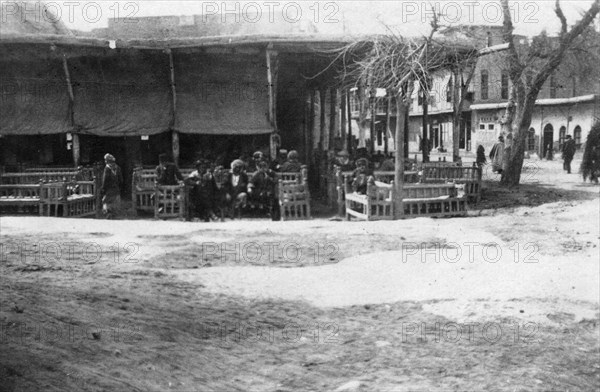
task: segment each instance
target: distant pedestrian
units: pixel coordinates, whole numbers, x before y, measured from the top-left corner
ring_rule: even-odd
[[[479,168],[483,167],[483,165],[485,165],[487,161],[485,154],[485,148],[481,145],[479,145],[477,149],[477,152],[476,163]]]
[[[121,201],[120,194],[123,181],[122,173],[120,168],[116,163],[115,157],[110,154],[106,154],[104,158],[106,165],[104,169],[101,189],[103,214],[104,214],[106,218],[111,219],[120,214],[120,207]]]
[[[574,155],[576,151],[576,146],[575,142],[570,135],[566,135],[566,140],[562,147],[563,169],[567,171],[568,174],[571,174],[571,163],[573,159]]]
[[[493,171],[501,174],[503,169],[503,160],[505,147],[504,142],[504,136],[500,135],[497,143],[493,147],[491,151],[489,156],[491,160],[492,168]]]

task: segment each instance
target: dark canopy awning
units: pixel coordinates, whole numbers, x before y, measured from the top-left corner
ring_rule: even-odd
[[[174,54],[175,76],[177,96],[177,106],[174,129],[183,133],[231,135],[236,134],[261,134],[273,132],[268,118],[269,104],[266,59],[263,51],[262,55],[203,54]]]
[[[169,130],[170,121],[172,114],[168,55],[159,51],[148,52],[136,51],[111,56],[74,58],[69,60],[69,67],[73,84],[75,98],[74,113],[75,123],[79,132],[101,136],[128,136],[157,134]]]

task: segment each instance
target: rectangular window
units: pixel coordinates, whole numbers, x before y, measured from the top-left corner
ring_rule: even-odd
[[[479,129],[481,130],[485,130],[486,129],[486,125],[482,123],[479,125]]]
[[[487,100],[488,98],[488,90],[489,76],[487,71],[483,70],[482,72],[481,70],[481,99],[483,100]]]
[[[557,88],[555,75],[551,75],[550,80],[550,98],[556,98]]]
[[[488,130],[494,130],[495,126],[494,124],[488,124]]]

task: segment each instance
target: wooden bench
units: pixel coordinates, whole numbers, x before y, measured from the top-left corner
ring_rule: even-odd
[[[39,212],[40,216],[71,217],[80,217],[96,215],[99,205],[97,184],[93,181],[75,181],[69,182],[42,183],[40,190],[40,203]]]
[[[310,204],[310,194],[308,184],[308,171],[307,166],[302,166],[301,172],[295,173],[277,173],[277,192],[281,218],[282,221],[290,220],[311,219]]]
[[[399,218],[418,217],[437,217],[464,216],[468,213],[466,206],[467,202],[466,198],[457,197],[457,192],[455,184],[407,184],[403,187],[402,208]],[[395,190],[393,181],[389,184],[377,181],[371,176],[368,181],[366,194],[357,194],[351,187],[352,177],[347,175],[344,179],[345,191],[345,213],[348,220],[353,217],[363,220],[389,220],[394,219],[394,196]]]
[[[173,186],[157,185],[154,189],[154,198],[153,202],[154,214],[155,219],[163,219],[178,218],[183,220],[185,217],[187,207],[186,200],[186,189],[185,185],[177,185]]]
[[[96,176],[96,172],[99,168],[89,167],[80,167],[76,168],[70,167],[55,167],[51,166],[49,167],[31,167],[24,169],[24,173],[46,173],[50,174],[61,173],[69,173],[74,172],[77,181],[93,181]]]
[[[345,179],[345,211],[347,219],[351,221],[351,217],[369,221],[374,220],[390,220],[394,219],[393,197],[394,191],[392,182],[391,184],[379,183],[375,184],[374,178],[370,177],[368,181],[366,194],[359,194],[353,191],[351,184],[351,177],[347,176]]]
[[[8,173],[0,174],[0,184],[36,184],[40,182],[52,182],[75,181],[77,178],[77,171],[69,171],[65,172],[30,172]]]
[[[402,217],[442,217],[467,216],[467,199],[464,197],[458,197],[456,185],[452,184],[408,184],[403,187],[402,212]]]
[[[391,171],[374,171],[373,175],[376,181],[378,181],[386,183],[390,183],[394,180],[395,176],[395,172]],[[404,171],[404,183],[418,183],[419,179],[418,172],[416,171]]]
[[[464,188],[464,192],[468,200],[476,203],[480,200],[481,194],[481,178],[482,176],[481,169],[474,164],[472,167],[458,166],[424,166],[422,169],[421,179],[423,183],[439,183],[452,182]]]
[[[150,169],[139,167],[134,169],[132,179],[132,199],[133,211],[137,213],[138,211],[155,212],[154,198],[156,193],[156,184],[157,178],[155,169]],[[186,178],[196,169],[190,168],[181,168],[180,171],[183,177]]]
[[[4,184],[0,185],[0,212],[9,213],[22,213],[35,214],[39,213],[41,187],[41,183],[36,184]]]

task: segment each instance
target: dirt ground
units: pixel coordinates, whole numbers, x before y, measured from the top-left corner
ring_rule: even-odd
[[[390,222],[348,222],[320,217],[306,222],[272,222],[264,218],[215,223],[139,220],[100,221],[26,217],[1,217],[2,253],[0,263],[0,391],[391,391],[436,390],[527,391],[534,390],[591,391],[600,388],[600,187],[582,183],[580,175],[563,173],[560,161],[527,161],[519,189],[500,189],[494,174],[486,171],[482,202],[470,209],[469,218],[441,219],[418,219]]]

